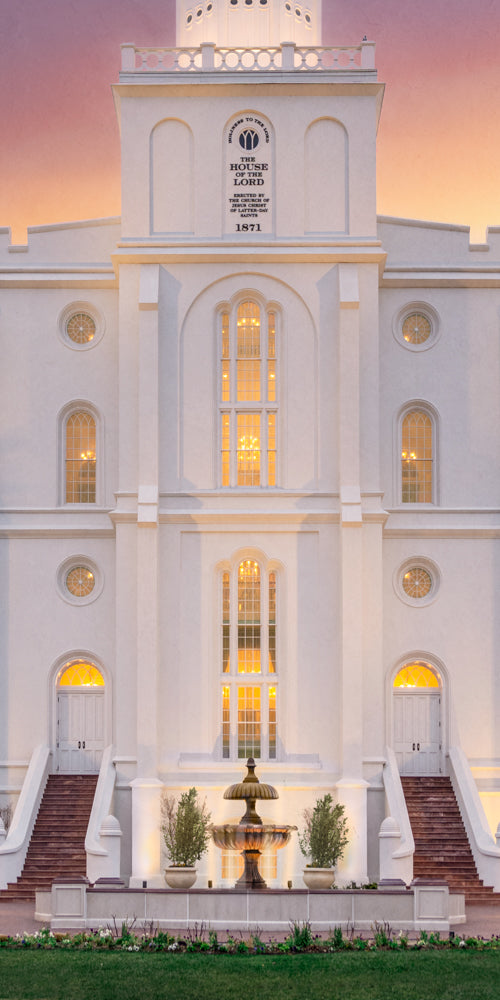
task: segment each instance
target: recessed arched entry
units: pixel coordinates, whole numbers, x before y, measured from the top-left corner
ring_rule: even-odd
[[[86,660],[76,659],[65,663],[57,675],[56,684],[56,770],[65,773],[95,773],[99,771],[104,746],[105,724],[105,682],[102,673],[95,664]]]
[[[392,699],[393,703],[393,746],[401,775],[423,775],[440,774],[442,770],[442,722],[441,718],[442,698],[442,688],[441,677],[432,665],[422,660],[412,660],[405,663],[398,671],[393,681]]]

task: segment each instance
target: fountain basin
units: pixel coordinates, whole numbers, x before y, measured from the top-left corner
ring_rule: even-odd
[[[220,848],[241,851],[245,850],[260,851],[270,848],[282,848],[289,842],[291,833],[298,828],[294,826],[279,826],[272,824],[241,824],[210,825],[209,829],[215,844]]]

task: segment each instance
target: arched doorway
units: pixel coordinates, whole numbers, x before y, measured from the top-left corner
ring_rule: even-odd
[[[425,661],[415,660],[407,663],[398,670],[393,683],[393,746],[401,775],[423,775],[440,774],[442,770],[442,741],[441,714],[442,690],[440,677],[431,665]]]
[[[56,770],[65,773],[95,773],[99,771],[104,745],[104,709],[105,681],[100,671],[93,663],[83,660],[73,660],[64,665],[58,675],[57,682],[56,752]]]

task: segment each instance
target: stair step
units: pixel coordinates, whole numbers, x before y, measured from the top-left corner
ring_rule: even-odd
[[[10,883],[6,890],[0,891],[0,901],[33,900],[36,888],[49,889],[54,879],[79,879],[86,874],[85,839],[98,776],[77,775],[73,776],[50,775],[48,779],[29,845],[23,870],[16,883]]]
[[[403,776],[401,779],[415,844],[414,865],[414,877],[442,878],[447,881],[452,891],[464,893],[467,901],[492,901],[499,898],[491,886],[485,886],[480,880],[450,779],[441,777],[417,778]]]

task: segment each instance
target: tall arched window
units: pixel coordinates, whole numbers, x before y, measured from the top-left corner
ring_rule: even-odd
[[[275,571],[265,572],[256,560],[248,558],[240,562],[235,571],[222,573],[221,667],[222,753],[223,759],[248,758],[277,759],[277,686],[278,674],[276,628],[277,576]]]
[[[220,358],[221,486],[262,487],[276,485],[277,411],[278,392],[277,379],[276,314],[272,310],[266,313],[254,302],[249,300],[240,303],[236,311],[223,311],[220,321]]]
[[[432,418],[424,409],[416,408],[406,412],[402,422],[401,445],[401,502],[406,503],[432,503],[434,498],[434,472],[433,468],[434,452],[434,427]]]
[[[65,503],[96,503],[96,420],[89,411],[79,409],[68,416],[65,426]]]

